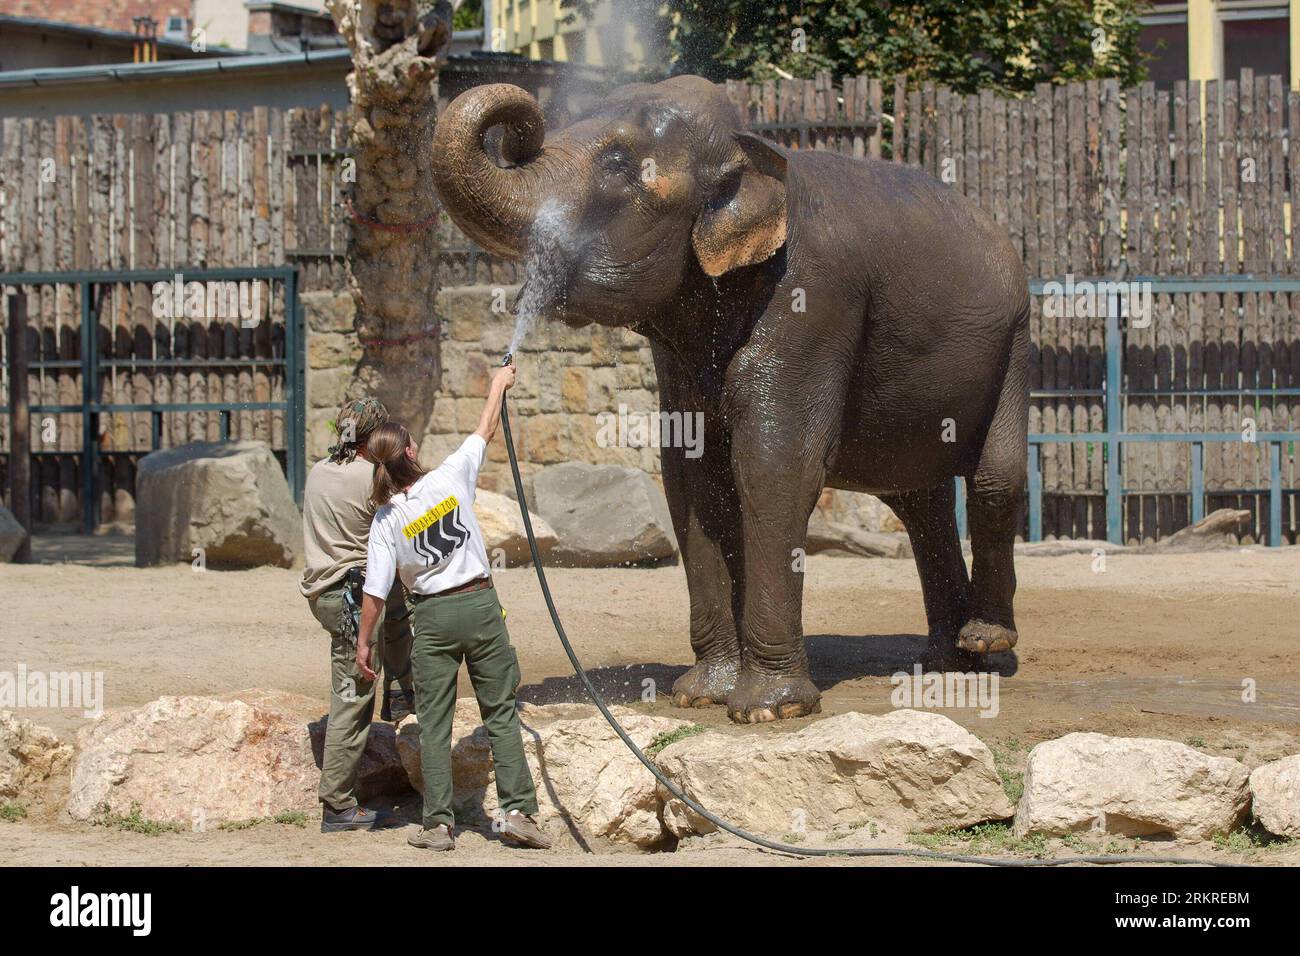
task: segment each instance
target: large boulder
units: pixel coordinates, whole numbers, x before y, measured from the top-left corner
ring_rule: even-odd
[[[303,551],[302,520],[283,473],[270,448],[261,441],[196,442],[148,454],[139,463],[136,480],[136,565],[143,566],[181,561],[190,563],[199,557],[211,568],[239,568],[269,565],[292,567]]]
[[[660,805],[655,778],[628,750],[593,706],[585,705],[522,705],[519,713],[526,755],[538,793],[540,826],[559,844],[583,844],[593,840],[645,848],[659,844],[666,837],[659,817]],[[453,733],[452,764],[457,821],[491,820],[499,813],[489,740],[473,697],[457,701]],[[632,739],[643,749],[660,735],[689,725],[682,720],[644,715],[620,706],[612,710]],[[399,729],[398,744],[413,786],[422,790],[418,724],[413,717],[405,719]]]
[[[871,823],[885,831],[939,830],[1010,817],[1013,813],[988,746],[945,716],[927,712],[900,710],[880,716],[848,713],[821,720],[795,732],[738,736],[713,732],[685,738],[664,748],[656,762],[672,781],[711,812],[746,829],[771,836]],[[711,833],[716,828],[663,790],[663,819],[667,829],[677,836]]]
[[[261,817],[292,809],[312,808],[319,779],[304,726],[276,711],[240,700],[166,696],[134,710],[110,713],[80,731],[67,811],[76,819],[92,821],[104,813],[127,814],[136,804],[147,819],[192,826]]]
[[[907,534],[865,531],[861,528],[829,520],[821,509],[814,509],[809,519],[805,549],[808,554],[823,553],[834,556],[858,555],[871,557],[910,558],[912,553]]]
[[[28,536],[27,532],[8,509],[0,503],[0,563],[6,563],[11,561]]]
[[[1224,549],[1238,546],[1237,533],[1250,525],[1251,511],[1224,508],[1213,511],[1194,524],[1187,526],[1144,549],[1158,552],[1192,552]]]
[[[0,798],[13,799],[31,795],[47,781],[65,768],[72,756],[72,748],[61,741],[53,731],[22,718],[7,710],[0,710]]]
[[[518,503],[505,495],[481,489],[476,492],[474,510],[490,560],[495,562],[499,551],[508,566],[525,565],[531,562],[531,553]],[[555,532],[543,518],[530,512],[530,519],[540,552],[545,557],[558,541]]]
[[[573,462],[544,467],[534,478],[534,505],[559,538],[552,554],[556,564],[593,567],[625,565],[671,558],[678,549],[666,500],[657,483],[646,473],[634,468]]]
[[[1064,737],[1036,745],[1030,753],[1024,777],[1024,792],[1016,813],[1014,828],[1017,836],[1039,834],[1058,836],[1084,830],[1133,836],[1172,835],[1180,839],[1205,839],[1233,830],[1243,821],[1250,803],[1247,767],[1231,758],[1209,756],[1183,744],[1171,740],[1111,737],[1096,733],[1072,733]]]
[[[829,522],[850,527],[864,532],[888,534],[905,532],[904,525],[894,512],[880,499],[872,495],[836,489],[824,489],[816,507]]]
[[[1296,754],[1259,766],[1250,774],[1249,781],[1254,816],[1266,830],[1276,835],[1300,839],[1300,754]]]

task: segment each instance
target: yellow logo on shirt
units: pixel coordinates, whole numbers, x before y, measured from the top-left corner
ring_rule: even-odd
[[[432,508],[419,518],[402,528],[404,536],[408,539],[412,539],[458,507],[459,503],[455,496],[450,496]]]

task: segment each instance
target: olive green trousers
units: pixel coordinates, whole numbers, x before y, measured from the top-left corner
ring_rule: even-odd
[[[537,813],[536,789],[525,756],[516,709],[516,692],[521,675],[495,589],[487,589],[440,597],[413,596],[412,601],[413,639],[411,659],[420,732],[423,785],[423,827],[454,824],[451,738],[460,663],[465,661],[492,749],[497,792],[502,812]]]
[[[309,601],[310,610],[331,637],[331,686],[330,709],[324,742],[321,779],[318,794],[320,801],[334,811],[341,812],[357,806],[356,779],[374,711],[375,683],[366,679],[355,664],[356,646],[342,633],[341,622],[346,609],[341,582]],[[371,667],[396,689],[409,690],[412,686],[410,663],[412,633],[402,585],[396,582],[373,635]]]

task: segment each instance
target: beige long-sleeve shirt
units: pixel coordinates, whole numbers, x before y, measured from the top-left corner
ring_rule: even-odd
[[[341,580],[350,568],[365,565],[370,528],[375,510],[369,501],[374,465],[359,458],[351,463],[337,464],[325,459],[314,465],[309,472],[304,490],[303,505],[306,569],[299,584],[304,597],[313,598]]]

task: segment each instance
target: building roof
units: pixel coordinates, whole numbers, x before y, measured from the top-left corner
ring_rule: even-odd
[[[254,75],[258,73],[278,73],[296,66],[336,66],[345,72],[351,68],[351,54],[346,48],[266,55],[239,55],[198,60],[115,64],[0,72],[0,89],[23,87],[49,87],[120,81],[137,81],[158,78],[187,78],[204,75]],[[532,61],[513,55],[475,51],[471,54],[453,56],[456,67],[461,72],[496,71],[515,62],[533,69],[563,70],[567,74],[589,74],[592,78],[605,76],[601,69],[544,61]],[[481,31],[456,31],[453,39],[467,42],[481,36]]]
[[[92,3],[85,0],[0,0],[0,13],[21,18],[36,19],[68,25],[130,33],[134,17],[149,16],[159,22],[159,33],[170,15],[190,19],[192,8],[191,0],[96,0]]]
[[[5,14],[0,14],[0,29],[7,29],[84,38],[111,44],[132,45],[139,39],[133,32],[52,20]],[[242,51],[224,47],[213,46],[202,52],[195,52],[189,42],[166,39],[160,36],[156,38],[158,49],[177,56],[200,58],[205,57],[228,57],[242,55]]]

